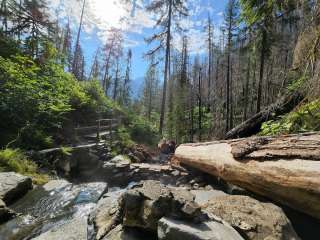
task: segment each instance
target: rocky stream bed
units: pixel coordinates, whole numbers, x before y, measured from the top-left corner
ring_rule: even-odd
[[[73,154],[72,158],[55,163],[59,171],[63,171],[68,180],[62,179],[53,180],[43,186],[33,186],[30,178],[13,173],[0,173],[0,240],[87,240],[157,240],[228,240],[234,239],[271,240],[318,239],[320,225],[318,220],[282,206],[276,205],[268,200],[235,186],[203,173],[181,167],[174,167],[166,161],[167,156],[157,157],[144,162],[132,163],[128,158],[120,156],[107,160],[101,158],[96,149],[90,147],[77,149]]]

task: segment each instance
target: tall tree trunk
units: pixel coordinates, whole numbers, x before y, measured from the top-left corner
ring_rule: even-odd
[[[253,72],[252,81],[252,88],[250,89],[256,89],[256,79],[257,63],[257,58],[255,54],[253,57],[253,68],[252,66],[253,71],[251,72]],[[254,109],[256,101],[253,101],[256,99],[256,95],[252,93],[251,99],[250,103],[251,101],[250,108],[250,114],[255,113],[255,109]]]
[[[116,68],[116,73],[113,92],[113,100],[116,101],[118,93],[119,77],[119,59],[117,59]]]
[[[261,110],[262,89],[263,83],[264,71],[265,59],[266,43],[267,33],[265,29],[263,29],[262,32],[261,50],[260,57],[260,69],[258,86],[257,95],[257,106],[256,113],[259,113]]]
[[[230,126],[229,126],[231,130],[233,128],[233,124],[234,110],[233,93],[233,74],[232,70],[233,72],[232,64],[230,64]]]
[[[208,33],[208,66],[208,87],[207,104],[207,105],[210,110],[210,106],[211,102],[210,103],[211,97],[211,90],[212,72],[212,29],[211,20],[209,16],[208,21],[209,26]]]
[[[164,80],[163,87],[163,91],[161,107],[160,119],[159,132],[162,136],[164,124],[165,111],[166,103],[167,83],[169,74],[168,70],[169,66],[170,54],[170,50],[171,30],[172,10],[172,0],[170,0],[169,5],[168,21],[167,30],[166,49],[165,63]]]
[[[3,15],[2,19],[2,23],[4,27],[4,31],[6,35],[7,34],[8,28],[8,19],[7,21],[8,15],[8,8],[7,4],[8,6],[7,0],[3,0],[1,3],[0,10],[2,11]]]
[[[152,93],[152,87],[153,89],[152,85],[152,81],[150,84],[149,94],[148,105],[147,114],[149,122],[151,120],[152,104],[152,96],[153,98]]]
[[[191,105],[191,111],[190,115],[191,121],[190,138],[190,142],[193,142],[194,128],[194,108],[192,103]]]
[[[230,55],[229,50],[228,48],[227,65],[227,74],[226,91],[226,131],[227,133],[230,129]]]
[[[198,89],[198,121],[199,137],[199,141],[203,140],[202,139],[202,102],[201,85],[202,83],[201,78],[202,70],[200,67],[199,72]]]
[[[72,69],[74,73],[75,72],[75,68],[77,59],[76,60],[77,56],[80,46],[80,36],[82,28],[83,22],[83,18],[85,6],[86,0],[83,0],[83,4],[81,14],[79,26],[77,36],[76,42],[74,56],[73,65]]]
[[[109,55],[105,66],[105,70],[103,78],[103,84],[102,82],[103,89],[106,95],[107,95],[107,94],[109,87],[109,82],[108,84],[109,78],[109,69],[110,59],[110,55]]]
[[[231,50],[232,32],[232,10],[230,7],[229,11],[230,11],[229,15],[228,29],[228,33],[227,52],[227,70],[226,75],[227,75],[226,98],[226,106],[227,113],[226,120],[226,131],[227,133],[230,129],[230,81],[231,81],[230,77],[231,71],[230,73],[231,57]]]
[[[19,27],[17,31],[18,39],[19,43],[21,40],[21,30]],[[22,0],[19,0],[19,16],[22,12]],[[22,19],[18,18],[18,26],[22,25],[21,24],[21,20]]]
[[[244,110],[243,121],[246,121],[248,117],[248,111],[249,93],[249,87],[250,79],[251,57],[251,53],[252,52],[248,51],[247,56],[248,56],[247,61],[247,67],[245,87],[245,93]]]

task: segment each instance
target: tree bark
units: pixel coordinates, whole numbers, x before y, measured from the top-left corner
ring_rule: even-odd
[[[80,47],[80,35],[82,30],[83,20],[84,12],[85,8],[86,0],[84,0],[83,3],[81,13],[79,26],[77,34],[75,49],[73,62],[73,66],[72,69],[73,73],[75,72],[76,58],[78,52]]]
[[[264,73],[265,58],[266,52],[266,45],[267,33],[265,29],[263,29],[262,32],[262,41],[260,60],[260,67],[259,78],[257,94],[257,111],[255,112],[259,113],[261,109],[262,90],[262,89]]]
[[[277,137],[256,137],[244,139],[219,141],[206,143],[190,144],[185,144],[178,147],[175,153],[175,161],[198,169],[223,179],[226,181],[239,186],[317,218],[320,220],[320,133],[307,133],[305,134],[289,135]]]
[[[170,49],[171,35],[171,31],[172,11],[172,4],[173,4],[172,0],[170,0],[169,5],[168,19],[166,43],[166,49],[165,64],[164,77],[163,92],[161,106],[160,121],[159,128],[159,132],[162,136],[164,124],[165,111],[166,103],[167,88],[168,76],[170,75],[170,71],[168,70],[170,66]]]
[[[295,108],[302,100],[302,96],[298,93],[294,93],[294,94],[286,96],[280,99],[274,104],[270,105],[269,107],[256,114],[241,124],[229,131],[226,135],[225,139],[231,139],[244,137],[248,137],[258,133],[260,130],[262,123],[271,120],[280,115],[286,114]]]
[[[246,121],[248,117],[248,112],[249,94],[249,86],[250,80],[251,62],[251,53],[250,48],[247,53],[247,64],[246,75],[244,97],[244,108],[243,113],[244,111],[243,120],[244,121]],[[251,40],[251,36],[249,32],[249,43]]]
[[[200,67],[199,71],[199,75],[198,88],[198,124],[199,134],[198,132],[199,136],[199,141],[201,141],[202,137],[202,98],[201,89],[202,81],[201,77],[202,73],[202,69]]]

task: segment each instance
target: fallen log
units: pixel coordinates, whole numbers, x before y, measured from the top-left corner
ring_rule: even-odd
[[[239,125],[231,130],[226,134],[225,139],[231,139],[247,137],[257,134],[260,130],[263,123],[267,121],[275,119],[275,117],[288,113],[294,109],[302,100],[302,96],[298,93],[295,93],[290,95],[280,98],[277,102],[271,105]]]
[[[245,139],[229,140],[210,142],[206,143],[184,144],[179,146],[176,150],[174,160],[186,165],[203,171],[215,176],[219,177],[228,182],[239,186],[295,209],[320,219],[320,133],[305,133],[307,134],[290,135],[275,137],[253,137]]]

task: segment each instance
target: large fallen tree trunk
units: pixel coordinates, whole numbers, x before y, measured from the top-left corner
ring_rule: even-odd
[[[291,135],[276,137],[254,137],[245,139],[218,141],[205,143],[187,144],[179,146],[176,150],[174,160],[186,165],[193,167],[223,179],[228,182],[244,188],[320,219],[320,133],[305,133],[307,134]]]
[[[225,139],[231,139],[247,137],[251,136],[259,132],[263,123],[267,121],[271,120],[280,115],[285,114],[293,110],[302,100],[302,96],[298,93],[295,93],[290,95],[280,98],[276,103],[271,105],[267,108],[256,114],[241,124],[229,131],[226,135]]]

